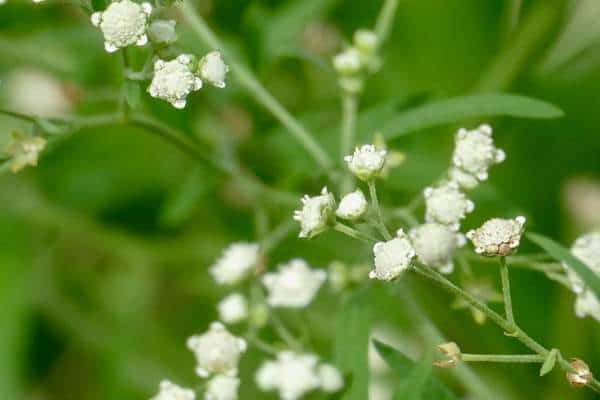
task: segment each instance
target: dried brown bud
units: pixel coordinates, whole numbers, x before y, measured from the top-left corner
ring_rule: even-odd
[[[579,388],[585,386],[592,380],[593,376],[587,364],[583,360],[575,358],[570,359],[570,365],[573,370],[566,373],[566,377],[569,382],[571,386]]]
[[[441,359],[434,362],[434,365],[441,368],[450,368],[454,367],[458,364],[462,357],[461,351],[458,345],[454,342],[447,342],[449,343],[444,343],[437,346],[438,351],[444,355],[445,357]]]

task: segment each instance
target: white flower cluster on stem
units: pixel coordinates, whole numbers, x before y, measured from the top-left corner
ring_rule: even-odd
[[[573,292],[576,294],[575,311],[576,315],[581,318],[589,316],[600,322],[600,301],[596,295],[571,268],[564,264]],[[600,232],[592,232],[583,235],[576,239],[571,249],[572,254],[580,260],[595,274],[600,277]]]

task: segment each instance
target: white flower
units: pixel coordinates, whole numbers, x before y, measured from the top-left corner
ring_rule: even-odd
[[[11,157],[10,164],[10,168],[13,173],[17,173],[18,172],[27,166],[37,166],[40,153],[46,148],[47,140],[38,136],[31,136],[18,132],[14,132],[12,136],[12,140],[8,146],[6,151],[7,155]]]
[[[364,29],[360,29],[355,32],[353,37],[356,48],[365,54],[372,54],[377,47],[378,43],[378,38],[375,32],[368,30]]]
[[[172,61],[157,60],[154,65],[154,75],[151,84],[148,89],[148,91],[152,97],[159,98],[172,104],[175,108],[180,109],[184,108],[186,104],[186,99],[189,94],[202,88],[202,80],[194,75],[193,70],[194,59],[192,55],[182,54]]]
[[[257,265],[260,257],[259,249],[259,245],[254,243],[238,242],[230,245],[224,250],[221,256],[210,269],[211,274],[217,283],[224,285],[232,285],[238,283],[248,276]]]
[[[355,148],[353,155],[349,155],[344,158],[351,172],[361,180],[366,181],[371,179],[378,175],[384,166],[387,154],[386,150],[378,150],[373,144],[370,144]]]
[[[415,256],[415,251],[406,234],[400,229],[397,233],[397,237],[385,242],[378,242],[373,246],[375,268],[369,274],[369,278],[389,281],[395,279],[404,271],[409,268],[411,262]]]
[[[164,380],[160,382],[159,393],[151,400],[195,400],[195,395],[194,391],[189,389],[183,388],[167,380]]]
[[[148,35],[153,44],[163,45],[167,45],[175,43],[177,39],[176,26],[176,21],[172,20],[154,20],[149,26],[147,30]]]
[[[238,400],[238,391],[240,383],[240,380],[236,377],[221,375],[217,375],[208,382],[205,394],[205,400]]]
[[[200,61],[198,70],[201,78],[207,81],[217,88],[224,88],[226,85],[225,80],[227,72],[229,71],[229,67],[225,63],[220,52],[218,51],[212,51],[204,56]]]
[[[447,182],[435,188],[427,187],[424,192],[426,207],[426,222],[435,222],[449,226],[452,230],[457,231],[460,226],[460,221],[465,218],[466,214],[474,211],[474,203],[468,199],[459,189],[458,185],[454,182]]]
[[[362,217],[366,211],[368,204],[366,198],[361,190],[357,190],[344,196],[341,200],[336,212],[336,215],[341,218],[349,220],[356,220]]]
[[[326,278],[327,274],[322,270],[311,269],[309,265],[303,259],[294,259],[286,264],[280,265],[277,273],[267,273],[262,277],[262,281],[268,291],[268,296],[267,301],[269,305],[276,307],[284,307],[299,308],[306,307],[313,299]]]
[[[418,226],[409,233],[419,261],[428,266],[438,268],[440,272],[448,274],[452,272],[454,267],[452,261],[456,248],[465,244],[465,239],[463,235],[450,230],[447,226],[435,223],[428,223]]]
[[[328,192],[327,187],[324,187],[319,196],[310,197],[306,195],[301,199],[303,206],[301,210],[296,210],[294,214],[294,219],[300,222],[301,230],[299,237],[304,238],[311,238],[326,230],[328,225],[334,217],[335,200],[332,194]]]
[[[479,128],[469,131],[463,128],[460,129],[457,134],[453,158],[453,162],[455,166],[474,176],[478,179],[482,181],[487,179],[489,167],[505,160],[505,154],[502,150],[495,148],[492,136],[492,128],[488,125],[481,125]]]
[[[520,216],[513,219],[504,219],[496,218],[486,221],[480,228],[469,231],[466,235],[473,243],[476,252],[488,256],[506,256],[513,252],[520,244],[520,240],[524,230],[524,226],[526,221],[525,217]]]
[[[320,381],[320,386],[323,391],[330,393],[334,393],[339,391],[343,388],[344,384],[344,379],[341,373],[337,368],[332,365],[328,364],[321,364],[318,368],[317,373],[319,377]]]
[[[149,17],[152,11],[152,7],[150,3],[146,3],[138,4],[130,0],[120,0],[110,4],[106,10],[102,12],[96,12],[92,14],[91,19],[93,24],[101,29],[105,40],[105,49],[109,52],[114,52],[121,48],[133,45],[144,46],[148,41],[146,30],[148,23]]]
[[[319,388],[321,382],[317,373],[318,358],[314,355],[310,354],[298,354],[286,351],[278,354],[277,360],[265,362],[257,372],[256,377],[257,384],[261,390],[268,391],[277,390],[282,400],[297,400],[313,390]]]
[[[197,335],[190,337],[187,341],[187,347],[195,354],[197,361],[196,374],[201,377],[207,377],[212,374],[221,374],[229,376],[233,376],[237,375],[237,368],[241,354],[245,352],[247,346],[244,340],[232,335],[220,322],[213,322],[208,331],[201,335]]]
[[[596,275],[600,276],[600,232],[593,232],[581,236],[576,240],[571,248],[572,254],[580,260],[593,271]],[[572,288],[575,293],[582,293],[585,289],[585,285],[582,279],[577,275],[578,274],[566,265],[564,265],[568,276],[571,282]]]
[[[600,323],[600,302],[597,296],[589,289],[585,289],[583,292],[577,295],[575,306],[575,311],[576,315],[580,318],[584,318],[587,316],[591,316]]]
[[[245,320],[248,316],[248,305],[245,297],[239,293],[233,293],[228,296],[218,303],[219,318],[224,322],[230,324],[235,324]]]
[[[449,177],[451,181],[455,182],[462,188],[467,190],[474,189],[479,183],[477,178],[461,169],[456,167],[451,167],[449,173]]]
[[[19,68],[9,75],[6,80],[3,80],[6,103],[12,110],[41,117],[59,116],[71,112],[72,102],[68,95],[68,91],[61,81],[54,76],[42,70],[28,68]]]
[[[339,74],[344,75],[354,75],[361,71],[362,66],[360,53],[355,47],[351,47],[336,55],[333,59],[333,64],[335,69]]]

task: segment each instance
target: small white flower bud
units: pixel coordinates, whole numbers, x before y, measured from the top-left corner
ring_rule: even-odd
[[[504,219],[496,218],[486,221],[480,228],[470,231],[466,234],[467,238],[471,240],[477,253],[489,256],[506,256],[513,252],[520,244],[521,237],[524,231],[524,226],[526,221],[525,217],[520,216],[513,219]]]
[[[159,45],[169,45],[175,43],[177,39],[176,26],[176,21],[172,20],[154,20],[149,26],[147,30],[148,35],[152,43]]]
[[[110,4],[105,11],[93,13],[91,17],[92,24],[100,28],[104,36],[106,51],[111,52],[117,51],[118,49],[133,45],[143,46],[149,41],[146,32],[150,15],[152,11],[152,6],[148,3],[138,4],[130,0],[119,0]]]
[[[150,400],[195,400],[195,394],[193,390],[181,387],[167,380],[163,380],[160,384],[159,389],[159,393],[154,397]]]
[[[236,324],[245,320],[248,316],[248,305],[245,297],[239,293],[233,293],[223,299],[223,300],[219,302],[217,306],[220,320],[228,324]]]
[[[320,387],[321,382],[317,373],[318,358],[314,355],[310,354],[298,354],[288,351],[277,354],[277,360],[265,362],[258,370],[256,376],[256,381],[259,388],[264,391],[270,391],[277,390],[281,400],[298,400],[308,393]]]
[[[355,176],[364,181],[372,179],[378,175],[384,166],[387,154],[386,150],[378,150],[373,144],[369,144],[356,148],[353,154],[345,157],[344,158],[350,170]]]
[[[356,48],[362,53],[366,55],[371,55],[376,50],[378,43],[378,38],[375,32],[365,29],[360,29],[355,32],[353,37]]]
[[[303,206],[301,210],[296,210],[294,214],[294,219],[299,222],[301,227],[300,238],[311,238],[326,230],[329,224],[334,220],[335,200],[332,194],[324,186],[319,196],[310,197],[306,195],[301,199]]]
[[[385,242],[379,242],[375,244],[373,248],[374,258],[374,264],[375,268],[369,274],[369,278],[389,281],[396,278],[409,267],[416,253],[407,235],[402,230],[398,230],[397,237]]]
[[[466,217],[466,214],[474,211],[474,203],[468,199],[459,189],[458,185],[454,182],[447,182],[435,188],[429,187],[425,189],[424,194],[426,206],[426,222],[436,222],[447,226],[454,231],[458,230],[460,226],[460,221]]]
[[[45,149],[47,142],[44,138],[37,136],[31,136],[18,132],[13,132],[12,139],[6,150],[7,155],[11,157],[10,164],[10,168],[13,173],[17,173],[27,166],[37,166],[40,153]]]
[[[197,362],[196,372],[199,377],[207,377],[213,374],[221,374],[229,376],[233,376],[237,375],[237,369],[240,357],[245,352],[247,347],[246,343],[243,339],[233,336],[220,322],[213,322],[208,331],[201,335],[197,335],[190,337],[187,341],[187,346],[195,355]]]
[[[210,268],[210,272],[217,283],[224,285],[232,285],[238,283],[247,277],[257,265],[260,260],[259,245],[255,243],[238,242],[230,245],[224,250],[221,256],[214,265]]]
[[[270,306],[277,307],[300,308],[306,307],[313,299],[324,282],[327,276],[325,271],[312,269],[303,259],[294,259],[285,264],[279,265],[277,273],[267,273],[262,277],[262,281],[268,292],[267,302]]]
[[[205,400],[238,400],[238,391],[240,383],[240,380],[236,377],[222,375],[218,375],[208,381],[205,394]]]
[[[319,377],[321,390],[328,393],[334,393],[340,391],[344,386],[344,379],[340,371],[334,366],[330,364],[321,364],[318,368],[317,373]]]
[[[361,58],[360,52],[356,48],[352,47],[336,55],[333,59],[333,64],[336,71],[341,75],[346,76],[350,76],[355,75],[359,73],[362,67]]]
[[[182,54],[172,61],[157,60],[154,65],[154,77],[148,89],[149,94],[153,97],[162,99],[172,104],[175,108],[180,109],[184,108],[186,104],[186,99],[189,94],[202,88],[202,80],[194,75],[193,70],[194,59],[191,55]]]
[[[453,272],[454,266],[452,261],[456,248],[465,244],[465,239],[462,234],[451,231],[447,226],[435,223],[429,223],[418,226],[409,233],[419,261],[425,265],[439,269],[440,272],[447,274]]]
[[[368,203],[362,191],[361,190],[357,190],[344,196],[341,200],[337,210],[336,215],[341,218],[349,220],[356,220],[362,217],[365,213],[367,211]]]
[[[505,154],[502,150],[495,148],[492,136],[492,128],[488,125],[481,125],[479,128],[469,131],[463,128],[459,129],[456,138],[455,148],[453,158],[453,162],[455,166],[474,176],[481,181],[486,180],[488,176],[488,168],[505,160]]]
[[[225,81],[227,72],[229,71],[229,67],[225,63],[220,52],[218,51],[212,51],[206,55],[200,60],[198,69],[200,77],[218,88],[225,88],[226,84]]]

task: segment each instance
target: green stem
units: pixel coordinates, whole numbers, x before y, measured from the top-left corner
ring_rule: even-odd
[[[274,310],[271,309],[270,318],[271,323],[276,332],[281,339],[293,350],[297,351],[301,351],[303,346],[294,336],[276,314]]]
[[[443,288],[453,294],[462,298],[472,306],[485,314],[492,321],[506,332],[512,332],[511,336],[518,340],[531,350],[546,359],[550,351],[533,339],[524,331],[519,327],[510,322],[481,302],[472,295],[456,285],[431,268],[423,265],[418,265],[413,269],[419,274],[437,283]],[[558,362],[562,369],[566,371],[571,371],[572,369],[568,362],[559,354]],[[592,379],[587,386],[599,393],[600,393],[600,383],[596,379]]]
[[[206,23],[191,4],[189,0],[184,0],[178,4],[182,11],[182,15],[197,36],[206,44],[210,47],[215,49],[219,49],[223,52],[231,66],[232,73],[237,79],[238,83],[246,89],[250,95],[286,127],[293,136],[313,158],[321,168],[323,168],[327,173],[331,172],[333,164],[329,156],[314,138],[283,105],[270,94],[252,73],[252,72],[239,62],[228,52],[223,44]]]
[[[376,214],[377,220],[376,226],[382,236],[387,240],[391,240],[392,236],[385,225],[382,213],[377,194],[375,182],[372,178],[366,182],[368,183],[369,190],[371,201],[371,205]]]
[[[358,105],[358,99],[356,95],[345,92],[342,99],[342,122],[340,140],[340,160],[351,152],[355,139],[356,122]],[[347,193],[351,190],[352,180],[352,175],[346,168],[341,187],[341,194]]]
[[[461,355],[462,361],[469,362],[483,362],[506,363],[543,363],[546,358],[537,354],[525,355],[507,355],[485,354],[466,354],[464,353]]]
[[[282,223],[264,237],[261,243],[261,251],[263,254],[267,254],[286,238],[297,225],[296,221],[290,218],[286,218]]]
[[[396,13],[397,8],[399,4],[399,0],[385,0],[376,22],[375,28],[375,32],[377,36],[379,47],[386,40],[389,35],[391,31],[392,24]]]
[[[373,238],[366,234],[348,226],[339,222],[336,222],[333,229],[346,235],[353,238],[364,242],[370,244],[377,241],[375,238]]]
[[[505,311],[507,320],[514,326],[516,326],[513,310],[510,285],[509,272],[505,257],[500,257],[500,269]]]
[[[248,333],[246,336],[246,340],[253,346],[267,354],[271,356],[275,356],[278,354],[279,350],[275,347],[264,341],[258,337],[255,333]]]

